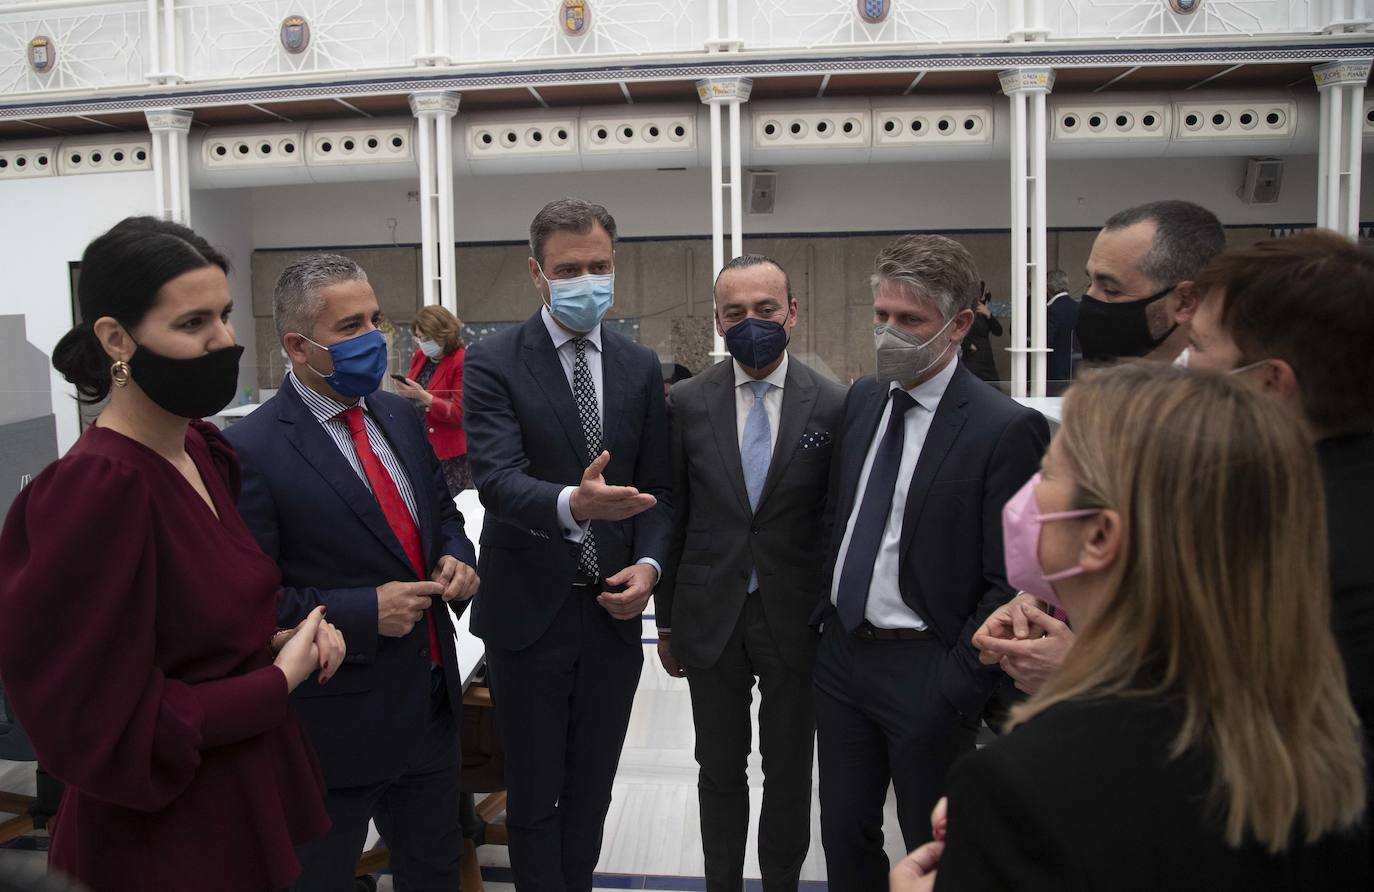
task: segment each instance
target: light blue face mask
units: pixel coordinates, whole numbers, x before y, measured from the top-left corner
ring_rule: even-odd
[[[541,275],[549,286],[550,296],[549,310],[555,318],[570,330],[581,333],[589,332],[599,324],[613,304],[614,273],[603,275],[587,275],[567,279],[549,280],[543,272],[542,267],[536,262]]]

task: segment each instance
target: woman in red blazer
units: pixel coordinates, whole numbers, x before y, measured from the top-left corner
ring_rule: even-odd
[[[430,441],[443,469],[450,492],[454,496],[473,485],[463,425],[462,380],[465,345],[461,337],[461,321],[442,306],[432,305],[423,308],[416,314],[412,329],[418,348],[412,358],[408,376],[405,381],[397,383],[397,394],[415,401]]]

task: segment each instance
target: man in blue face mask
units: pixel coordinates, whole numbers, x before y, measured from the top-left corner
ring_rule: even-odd
[[[758,833],[759,865],[767,892],[795,892],[809,846],[814,713],[811,674],[818,638],[808,621],[823,592],[822,508],[846,389],[809,368],[786,350],[799,313],[786,273],[774,260],[747,254],[726,264],[715,284],[716,326],[733,358],[673,387],[674,524],[672,553],[654,598],[660,658],[669,675],[688,678],[696,730],[700,809],[707,887],[712,892],[741,891],[750,811],[747,763],[752,749],[751,700],[756,679],[761,696],[760,743],[766,776]]]
[[[506,752],[508,846],[517,888],[535,890],[590,890],[613,782],[643,661],[640,617],[667,558],[671,521],[668,429],[659,359],[654,352],[605,328],[601,320],[614,301],[614,220],[604,207],[570,197],[548,204],[531,222],[529,276],[542,306],[524,323],[471,346],[464,362],[464,413],[473,478],[486,510],[480,567],[487,595],[475,603],[472,630],[485,640],[493,698]]]
[[[458,720],[462,695],[449,602],[462,606],[478,589],[475,553],[423,428],[407,400],[378,390],[388,363],[378,300],[363,270],[346,256],[323,254],[302,258],[285,269],[274,292],[274,320],[291,367],[276,396],[226,432],[243,462],[239,511],[263,550],[278,562],[283,579],[278,624],[290,628],[316,606],[326,605],[329,620],[345,632],[349,652],[337,675],[323,686],[307,680],[292,697],[317,753],[328,790],[329,834],[297,850],[303,872],[292,890],[326,892],[349,888],[371,819],[389,845],[398,886],[421,889],[457,888],[460,861]]]

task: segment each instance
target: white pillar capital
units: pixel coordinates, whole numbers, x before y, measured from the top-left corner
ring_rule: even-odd
[[[700,100],[707,105],[716,105],[745,102],[749,99],[752,89],[752,79],[747,77],[709,77],[698,81],[696,85]]]
[[[1316,66],[1312,70],[1318,91],[1336,87],[1357,85],[1362,86],[1367,83],[1374,59],[1368,58],[1341,59],[1340,60]]]
[[[145,117],[150,131],[154,133],[164,132],[181,133],[189,133],[193,118],[193,112],[179,109],[161,109],[153,111],[145,111]]]
[[[462,94],[450,91],[424,91],[410,94],[409,103],[413,114],[417,117],[424,115],[452,118],[458,111]]]
[[[1055,80],[1055,71],[1051,68],[1045,67],[1008,68],[998,73],[1001,90],[1004,95],[1010,96],[1017,93],[1051,93]]]

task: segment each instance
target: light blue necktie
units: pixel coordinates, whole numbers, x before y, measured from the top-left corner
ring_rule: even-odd
[[[751,510],[757,510],[771,460],[771,434],[769,421],[765,406],[764,397],[772,385],[766,381],[750,381],[749,385],[754,394],[754,401],[746,420],[740,451],[744,477]],[[751,574],[747,591],[755,591],[759,586],[756,569],[751,568]]]

